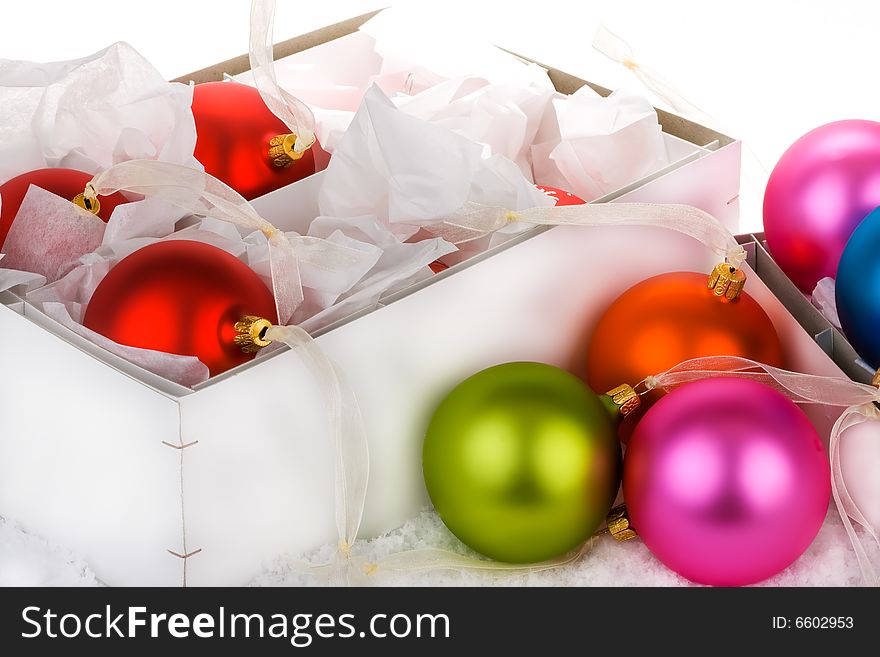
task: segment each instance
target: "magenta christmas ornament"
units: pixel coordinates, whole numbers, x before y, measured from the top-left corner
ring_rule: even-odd
[[[763,215],[767,244],[775,260],[802,291],[811,294],[820,278],[836,276],[838,263],[847,241],[857,226],[880,202],[880,123],[867,120],[842,120],[818,127],[798,139],[782,156],[770,175],[764,198]]]
[[[787,397],[761,382],[738,378],[712,378],[686,384],[662,397],[643,417],[631,438],[624,462],[623,489],[630,521],[649,549],[668,567],[694,582],[725,587],[756,583],[778,573],[798,558],[814,539],[826,515],[830,496],[830,472],[827,457],[814,427],[804,413]]]

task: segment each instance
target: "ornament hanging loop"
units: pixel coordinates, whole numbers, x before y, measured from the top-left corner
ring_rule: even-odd
[[[660,382],[659,376],[654,375],[650,375],[635,385],[633,388],[639,396],[647,394],[659,386]],[[640,388],[644,388],[641,391]]]

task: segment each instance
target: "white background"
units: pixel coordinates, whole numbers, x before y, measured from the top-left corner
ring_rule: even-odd
[[[742,195],[744,229],[759,229],[763,178],[782,152],[797,136],[823,123],[844,118],[880,119],[880,47],[880,3],[863,0],[743,0],[723,3],[694,0],[629,0],[622,2],[543,0],[535,3],[493,0],[401,0],[392,3],[435,14],[437,29],[448,31],[450,49],[462,32],[477,31],[496,44],[609,87],[635,84],[632,73],[591,49],[595,29],[603,21],[632,45],[637,61],[660,72],[679,92],[716,120],[719,128],[746,140]],[[0,57],[44,61],[81,57],[120,39],[130,42],[170,79],[247,51],[249,0],[152,0],[148,2],[113,0],[16,0],[0,20]],[[279,0],[274,39],[279,41],[388,4],[377,0]]]

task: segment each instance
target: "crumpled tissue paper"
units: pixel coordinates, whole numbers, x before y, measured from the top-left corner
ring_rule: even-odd
[[[61,167],[94,173],[121,161],[141,158],[162,160],[199,169],[203,168],[193,156],[196,137],[195,126],[191,110],[192,88],[188,85],[166,82],[158,71],[128,44],[119,42],[89,57],[64,62],[40,63],[0,59],[0,182],[35,169]],[[105,223],[69,202],[32,186],[26,194],[3,248],[9,256],[4,266],[40,274],[51,282],[68,271],[71,263],[103,242]],[[139,211],[150,207],[135,203],[116,208],[127,215],[129,228],[151,221],[137,216]]]
[[[811,296],[811,302],[820,312],[824,318],[828,320],[835,328],[841,329],[839,317],[836,306],[835,289],[835,279],[827,277],[819,280]]]
[[[199,168],[193,156],[196,134],[191,109],[192,90],[189,85],[167,82],[153,66],[128,44],[120,42],[90,56],[70,61],[43,63],[0,59],[0,182],[30,170],[48,167],[68,167],[92,173],[120,161],[140,158],[157,159]]]
[[[386,9],[359,28],[359,32],[275,62],[278,83],[310,106],[317,121],[316,133],[324,148],[335,153],[358,105],[370,87],[377,86],[404,112],[447,128],[487,147],[490,153],[503,155],[513,161],[530,181],[568,190],[590,201],[669,164],[656,113],[647,100],[623,89],[605,99],[586,86],[570,97],[556,92],[545,70],[467,34],[457,34],[452,48],[447,34],[438,34],[428,19],[400,8]],[[248,83],[248,73],[238,77]]]

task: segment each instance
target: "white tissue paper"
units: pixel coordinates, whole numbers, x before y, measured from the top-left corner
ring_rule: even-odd
[[[566,189],[589,201],[665,166],[668,159],[656,113],[647,100],[624,90],[603,99],[587,86],[570,97],[556,92],[545,70],[481,41],[478,35],[456,34],[452,48],[448,34],[437,31],[429,17],[397,7],[385,10],[363,25],[358,33],[275,62],[279,85],[309,104],[316,117],[316,133],[326,151],[336,151],[361,99],[372,85],[379,87],[403,112],[447,128],[487,147],[489,152],[512,159],[530,181]],[[239,78],[248,83],[247,73]]]
[[[372,25],[370,20],[356,37],[340,40],[333,48],[301,53],[275,63],[279,84],[308,104],[316,117],[316,135],[326,151],[334,152],[368,89],[373,86],[379,87],[396,105],[408,113],[431,122],[437,122],[514,160],[529,175],[528,149],[547,106],[556,93],[545,71],[536,65],[529,65],[489,45],[474,44],[474,54],[468,65],[439,66],[443,57],[432,57],[430,47],[407,53],[404,46],[387,36],[381,44],[367,34]],[[420,62],[423,57],[445,73],[429,69]],[[338,61],[353,62],[351,66],[339,67]],[[251,83],[251,76],[243,73],[242,80]],[[448,43],[444,55],[449,56]]]
[[[199,167],[193,156],[196,135],[191,109],[192,90],[188,85],[167,82],[157,70],[127,43],[117,43],[93,55],[73,61],[42,63],[0,59],[0,182],[30,170],[48,167],[68,167],[91,173],[120,161],[140,158],[155,159]]]
[[[621,88],[604,98],[585,85],[572,95],[555,98],[531,150],[535,181],[564,189],[588,201],[598,198],[660,169],[669,163],[656,111],[645,98]]]
[[[71,61],[46,64],[0,59],[0,182],[29,171],[49,167],[65,167],[93,173],[122,161],[141,158],[156,159],[201,169],[193,154],[196,136],[191,107],[192,89],[187,85],[169,82],[128,44],[117,43],[91,56]],[[106,232],[104,222],[66,200],[32,186],[24,199],[3,247],[8,256],[3,266],[44,275],[50,283],[68,271],[70,263],[103,243],[136,237],[159,237],[170,233],[181,213],[168,213],[169,220],[157,224],[150,212],[165,211],[167,206],[141,202],[117,206]]]
[[[110,352],[124,358],[146,370],[150,371],[185,386],[193,386],[209,379],[209,369],[195,357],[178,355],[157,351],[126,346],[115,342],[87,328],[72,318],[64,304],[59,302],[44,302],[42,306],[42,312],[54,320]]]
[[[366,94],[362,105],[336,151],[326,171],[319,194],[319,207],[322,215],[339,218],[374,215],[398,238],[405,240],[416,234],[421,226],[442,220],[469,202],[517,209],[553,205],[553,201],[530,183],[511,161],[499,155],[487,156],[482,146],[443,127],[408,115],[394,106],[375,85]]]
[[[343,315],[344,309],[365,303],[372,304],[379,298],[429,275],[426,265],[441,257],[446,264],[453,264],[530,228],[527,224],[514,223],[486,238],[459,248],[437,238],[419,232],[423,226],[443,220],[470,202],[513,209],[553,206],[554,201],[534,186],[513,161],[499,154],[490,155],[488,148],[437,123],[432,123],[410,115],[394,105],[376,85],[365,94],[363,102],[325,172],[319,195],[320,217],[313,222],[309,235],[326,237],[335,229],[351,237],[381,246],[383,254],[379,269],[353,289],[345,305],[332,309],[304,325],[308,328]]]
[[[44,285],[46,281],[45,277],[31,272],[17,270],[0,265],[0,292],[12,291],[20,296],[22,296],[35,289]],[[0,253],[0,262],[5,258],[5,254]]]
[[[395,98],[396,105],[409,114],[443,126],[476,142],[487,145],[493,154],[505,156],[516,163],[527,178],[533,179],[530,149],[551,99],[558,95],[544,70],[534,63],[516,68],[516,74],[502,82],[493,84],[483,78],[469,77],[451,79],[412,97],[402,93]]]
[[[841,329],[840,322],[836,306],[835,291],[835,279],[827,277],[819,280],[812,294],[811,299],[812,304],[819,310],[821,315],[831,323],[836,329]]]
[[[420,279],[432,275],[427,266],[444,255],[457,251],[456,247],[437,237],[410,243],[402,242],[374,215],[361,216],[340,218],[323,216],[316,219],[310,227],[310,235],[317,237],[325,236],[328,241],[339,241],[345,243],[365,243],[374,245],[380,255],[374,267],[349,290],[347,294],[338,296],[334,305],[324,307],[320,312],[312,313],[308,307],[304,313],[297,313],[294,318],[306,331],[314,331],[363,309],[375,307],[382,296],[404,288]]]

